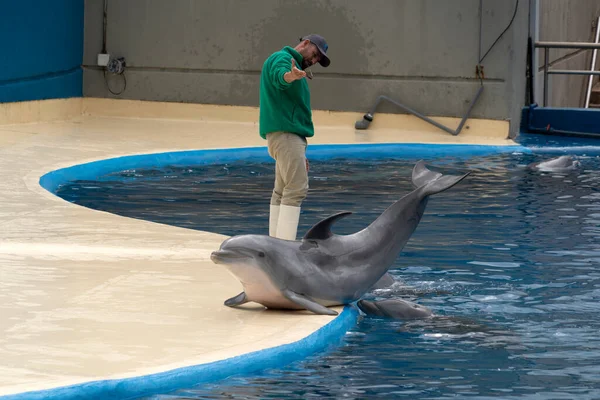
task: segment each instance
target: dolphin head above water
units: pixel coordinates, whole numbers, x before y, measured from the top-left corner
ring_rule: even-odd
[[[429,318],[433,316],[433,312],[428,308],[405,300],[397,299],[388,299],[377,301],[360,300],[356,303],[359,309],[369,316],[385,317],[397,319],[414,319]]]
[[[276,239],[262,235],[238,235],[225,240],[221,245],[218,251],[212,252],[211,256],[211,260],[217,264],[225,264],[229,269],[243,271],[248,270],[248,275],[254,273],[256,269],[265,270],[270,270],[273,258],[283,253],[280,251],[275,253],[269,252],[269,248],[270,242]]]
[[[429,171],[421,160],[413,168],[412,183],[417,188],[394,203],[366,228],[350,235],[337,235],[330,232],[334,222],[352,213],[342,212],[331,216],[314,225],[300,241],[288,241],[264,235],[239,235],[225,240],[218,251],[211,253],[212,262],[224,265],[241,283],[244,289],[242,293],[225,301],[226,306],[237,306],[252,300],[269,308],[306,309],[318,314],[337,315],[335,311],[326,307],[347,304],[359,299],[385,275],[418,225],[426,207],[428,196],[448,189],[464,179],[468,174],[460,176],[445,175]]]
[[[211,253],[211,260],[216,264],[223,264],[231,274],[235,276],[243,286],[245,291],[242,296],[272,308],[280,308],[286,305],[293,308],[292,304],[281,295],[282,282],[278,279],[278,271],[277,266],[285,262],[286,253],[293,253],[290,244],[282,240],[262,235],[240,235],[229,238],[222,243],[219,250]],[[234,299],[230,299],[225,305],[235,305],[230,304]]]
[[[581,165],[580,161],[576,160],[573,156],[569,155],[564,155],[559,157],[553,158],[549,160],[533,163],[528,166],[529,168],[538,170],[544,172],[565,172],[574,170],[580,167]]]

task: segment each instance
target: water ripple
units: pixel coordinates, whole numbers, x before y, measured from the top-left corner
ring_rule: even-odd
[[[432,308],[435,318],[405,322],[365,317],[345,336],[343,346],[286,367],[249,376],[233,376],[222,381],[151,397],[157,399],[351,398],[413,398],[594,399],[600,398],[600,301],[600,273],[597,269],[600,256],[600,157],[580,156],[583,169],[564,174],[542,173],[525,168],[530,163],[550,158],[554,153],[532,155],[516,153],[464,159],[449,157],[426,161],[433,169],[457,174],[469,169],[473,173],[457,186],[430,199],[422,221],[390,271],[398,282],[390,288],[371,292],[367,296],[374,299],[400,297]],[[273,163],[231,163],[226,164],[127,170],[105,176],[95,181],[83,181],[61,186],[58,194],[68,201],[130,217],[227,234],[267,233],[269,206],[273,179]],[[333,226],[336,234],[348,234],[364,228],[388,206],[412,188],[409,178],[414,161],[397,159],[373,160],[339,160],[311,162],[310,193],[303,204],[299,235],[324,218],[343,209],[354,213]],[[554,151],[562,154],[569,148],[561,147]]]

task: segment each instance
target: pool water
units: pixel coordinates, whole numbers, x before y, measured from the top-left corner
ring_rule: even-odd
[[[600,399],[600,157],[580,155],[581,169],[564,174],[544,173],[526,168],[527,164],[556,156],[547,154],[502,154],[465,159],[447,158],[424,161],[434,170],[455,175],[471,170],[471,176],[447,191],[431,197],[421,223],[390,271],[397,281],[391,288],[370,292],[365,298],[376,299],[399,297],[431,308],[437,316],[430,320],[403,321],[361,317],[357,325],[346,334],[342,346],[294,364],[252,376],[240,376],[150,397],[154,399],[258,398],[417,398],[430,399],[451,397],[521,399]],[[269,201],[274,177],[272,164],[231,163],[222,165],[120,171],[95,181],[79,181],[60,187],[57,194],[68,201],[121,215],[190,228],[229,234],[267,233]],[[349,234],[365,227],[393,202],[411,190],[410,172],[417,159],[400,159],[358,160],[336,159],[311,163],[309,195],[302,208],[299,236],[325,216],[341,211],[354,212],[334,225],[334,233]]]

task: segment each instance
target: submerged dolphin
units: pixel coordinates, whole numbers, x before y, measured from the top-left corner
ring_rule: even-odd
[[[359,309],[369,316],[387,317],[397,319],[416,319],[429,318],[433,316],[433,312],[428,308],[409,301],[398,299],[388,299],[377,301],[360,300],[356,303]]]
[[[223,264],[242,284],[244,291],[238,295],[225,301],[226,306],[237,306],[253,300],[269,308],[284,309],[307,309],[317,314],[337,315],[336,311],[326,307],[347,304],[357,300],[382,278],[398,256],[419,223],[426,207],[428,196],[441,192],[452,187],[467,176],[445,176],[427,169],[422,160],[413,167],[412,182],[416,189],[395,202],[365,229],[350,235],[336,235],[331,232],[331,226],[339,219],[352,213],[342,212],[331,216],[319,222],[308,231],[301,241],[288,241],[264,235],[242,235],[231,237],[222,243],[219,250],[212,253],[211,258],[215,264]]]
[[[568,155],[564,155],[546,161],[538,162],[528,165],[528,168],[532,169],[536,169],[543,172],[564,172],[574,170],[579,167],[581,163],[572,156]]]
[[[470,341],[478,338],[484,341],[477,346],[496,347],[504,348],[508,345],[520,344],[513,332],[492,327],[467,317],[455,316],[442,316],[434,314],[429,308],[407,301],[393,298],[377,301],[360,300],[355,304],[367,317],[380,317],[403,320],[403,324],[398,332],[417,333],[428,335],[434,334],[436,338],[442,335],[448,338],[455,338],[459,339],[465,337]]]

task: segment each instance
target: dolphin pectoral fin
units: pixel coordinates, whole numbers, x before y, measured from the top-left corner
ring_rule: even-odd
[[[249,301],[244,291],[239,294],[231,298],[226,300],[224,303],[225,306],[233,307],[247,303]]]
[[[323,240],[328,238],[332,236],[331,227],[336,221],[348,215],[353,214],[350,212],[341,212],[328,217],[321,221],[316,224],[304,235],[303,240],[307,240],[311,239],[316,240],[318,239]]]
[[[286,298],[295,303],[316,314],[325,315],[338,315],[337,312],[322,305],[313,301],[305,296],[294,292],[288,289],[283,289],[282,293]]]

